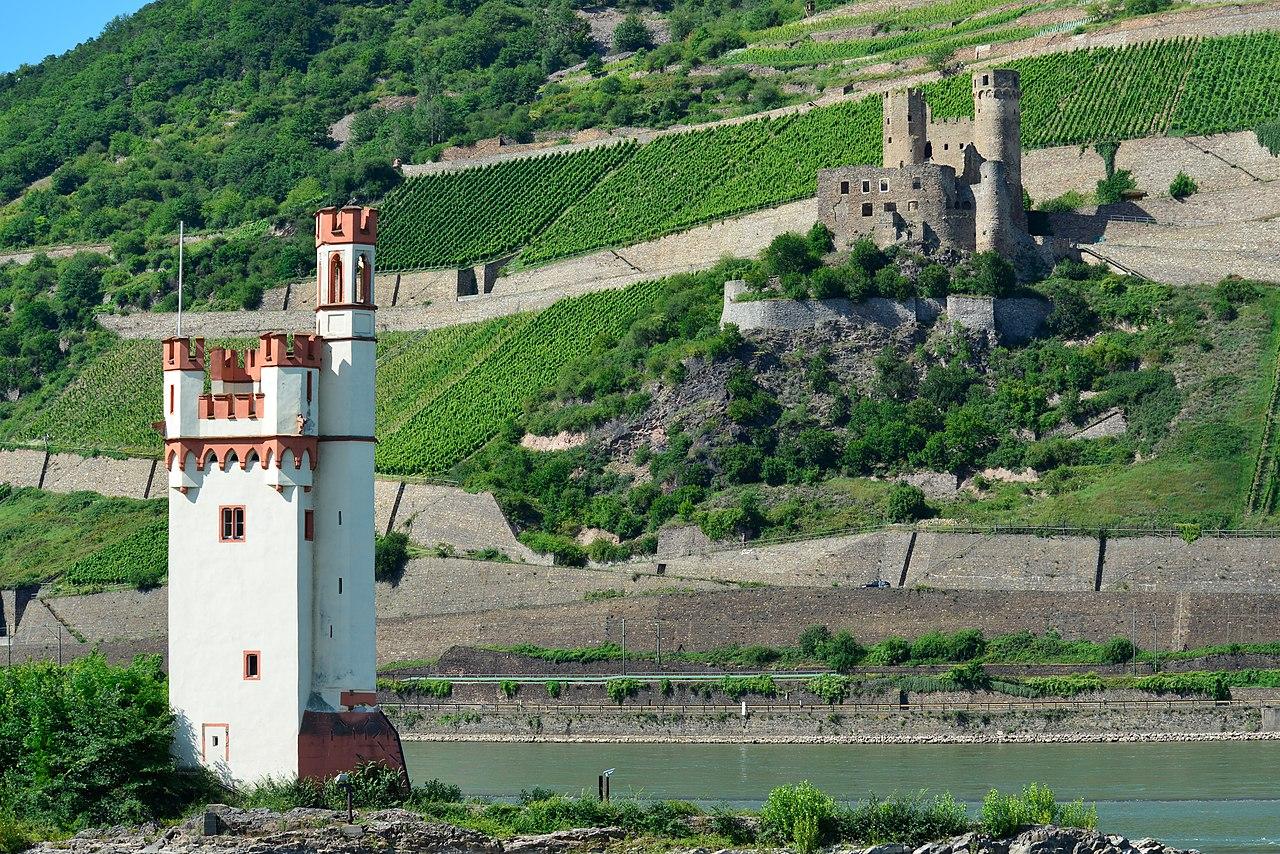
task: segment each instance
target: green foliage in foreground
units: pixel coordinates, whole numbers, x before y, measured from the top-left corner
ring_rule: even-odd
[[[1019,793],[1004,795],[993,788],[985,797],[980,811],[980,822],[986,832],[997,838],[1010,836],[1027,825],[1056,824],[1060,826],[1096,829],[1098,816],[1095,805],[1087,806],[1081,801],[1059,805],[1051,788],[1033,782]]]
[[[166,683],[159,656],[138,658],[128,667],[112,667],[97,653],[62,667],[47,663],[23,664],[0,670],[0,831],[14,836],[13,823],[4,831],[4,820],[69,831],[100,824],[137,823],[176,815],[192,798],[208,790],[203,775],[178,773],[170,755],[173,719],[169,709]]]
[[[66,574],[77,584],[90,585],[129,583],[147,586],[161,582],[166,571],[165,501],[111,498],[90,492],[55,494],[28,488],[13,489],[6,484],[0,486],[0,589],[47,581]]]

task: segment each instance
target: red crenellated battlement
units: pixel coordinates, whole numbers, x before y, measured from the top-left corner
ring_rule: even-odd
[[[241,394],[201,394],[198,399],[198,417],[202,419],[231,419],[235,420],[254,419],[261,417],[264,409],[265,393],[243,393]]]
[[[372,245],[376,243],[378,214],[378,209],[356,206],[330,207],[322,209],[316,213],[316,246],[331,244],[347,244],[358,243]]]
[[[174,337],[163,340],[163,371],[204,371],[205,365],[205,347],[203,338],[189,339],[185,337]]]
[[[237,384],[260,382],[262,367],[289,367],[320,368],[323,360],[323,340],[321,336],[296,334],[292,336],[284,333],[268,333],[263,335],[257,348],[243,351],[225,348],[214,348],[210,353],[209,361],[211,380],[219,382]]]

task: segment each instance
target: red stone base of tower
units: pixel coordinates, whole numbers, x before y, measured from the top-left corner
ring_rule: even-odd
[[[368,711],[326,712],[304,711],[299,736],[299,777],[324,780],[368,762],[380,762],[394,769],[404,770],[405,766],[403,751],[398,731],[381,710],[376,708]]]

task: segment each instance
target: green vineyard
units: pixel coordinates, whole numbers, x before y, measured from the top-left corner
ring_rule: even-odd
[[[524,263],[543,263],[607,247],[630,245],[711,221],[813,195],[817,169],[837,165],[875,163],[880,159],[880,99],[871,97],[785,116],[662,136],[645,145],[628,147],[578,185],[563,177],[591,172],[568,164],[584,154],[559,155],[434,176],[429,185],[412,181],[387,200],[381,249],[384,269],[472,262],[523,248]],[[1184,39],[1045,55],[1008,63],[1023,75],[1022,135],[1025,148],[1084,144],[1170,133],[1183,134],[1251,130],[1280,118],[1280,34],[1265,33],[1198,40]],[[969,75],[957,75],[923,87],[934,114],[939,118],[973,115]],[[450,235],[472,223],[489,222],[498,211],[503,214],[490,242],[471,249]],[[951,7],[959,13],[992,5],[981,0],[961,0],[955,3],[894,13],[931,19]],[[508,214],[532,205],[536,185],[540,215],[522,218]],[[547,174],[530,165],[530,172],[516,172],[518,163],[541,165]],[[961,40],[971,37],[952,28],[946,38]]]
[[[167,519],[161,518],[153,523],[139,528],[134,532],[78,561],[67,570],[65,577],[69,583],[80,587],[118,584],[127,584],[144,588],[161,584],[167,573],[168,554]]]
[[[414,380],[415,395],[403,412],[380,410],[379,443],[375,461],[379,472],[396,475],[442,474],[495,437],[507,422],[519,414],[522,399],[548,385],[565,362],[590,352],[598,340],[616,337],[657,298],[658,283],[640,283],[618,291],[606,291],[560,301],[538,314],[524,319],[518,334],[507,334],[494,348],[474,350],[469,362],[461,353],[451,362],[455,375],[445,381],[447,388]],[[435,333],[428,333],[409,347],[401,358],[410,359],[413,352],[429,353]],[[479,325],[462,334],[480,336]]]
[[[493,259],[518,249],[605,174],[634,153],[635,143],[631,141],[582,151],[506,161],[483,167],[410,179],[386,198],[382,206],[383,222],[379,261],[383,268],[404,270],[468,265]]]
[[[712,128],[704,131],[662,137],[641,148],[634,157],[564,213],[562,217],[534,240],[522,257],[532,263],[566,257],[607,246],[624,245],[678,231],[700,223],[809,196],[815,192],[817,170],[847,162],[873,162],[880,158],[879,100],[865,99],[809,112]]]

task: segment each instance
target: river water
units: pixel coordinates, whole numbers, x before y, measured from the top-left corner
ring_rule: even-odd
[[[1127,744],[839,745],[608,744],[406,742],[404,746],[410,774],[415,781],[436,778],[460,785],[467,796],[510,798],[535,785],[568,794],[595,793],[597,773],[614,767],[613,795],[690,800],[706,805],[758,806],[773,786],[807,779],[840,800],[857,800],[871,793],[950,791],[957,799],[976,805],[991,786],[1009,791],[1034,781],[1052,786],[1061,801],[1080,798],[1097,803],[1101,830],[1135,839],[1151,836],[1178,847],[1199,849],[1206,854],[1280,854],[1280,741]]]

